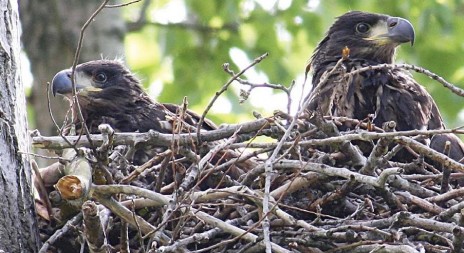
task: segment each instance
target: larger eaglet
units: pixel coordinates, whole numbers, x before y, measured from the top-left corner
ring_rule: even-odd
[[[394,63],[395,51],[398,46],[403,43],[414,43],[415,33],[412,25],[407,19],[380,14],[352,11],[339,17],[329,29],[324,39],[320,42],[311,58],[307,71],[312,71],[312,89],[309,95],[311,101],[307,109],[319,112],[323,115],[340,116],[363,120],[371,116],[374,124],[380,126],[389,121],[396,121],[396,130],[402,131],[416,129],[421,130],[444,129],[444,124],[438,108],[432,97],[411,75],[407,70],[398,68],[390,69],[370,70],[356,74],[348,79],[344,74],[364,67]],[[450,157],[458,161],[463,155],[464,146],[456,136],[448,134],[433,136],[431,146],[439,152],[443,152],[445,140],[450,140],[452,144]],[[334,71],[325,82],[320,83],[342,57],[344,58],[340,68]],[[349,56],[344,55],[349,51]]]

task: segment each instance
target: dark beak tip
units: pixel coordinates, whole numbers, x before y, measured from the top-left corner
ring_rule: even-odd
[[[72,85],[70,77],[69,70],[63,70],[59,72],[53,77],[51,85],[52,91],[53,96],[56,96],[57,92],[59,94],[64,94],[68,93],[72,91]]]
[[[408,22],[411,28],[411,30],[409,34],[409,35],[411,46],[413,46],[415,41],[415,33],[414,28],[411,23]]]
[[[387,22],[390,27],[390,23],[395,23],[395,25],[391,27],[390,31],[389,32],[393,39],[400,43],[410,42],[412,47],[414,45],[415,35],[415,31],[413,25],[407,20],[402,18],[396,17],[391,17]]]

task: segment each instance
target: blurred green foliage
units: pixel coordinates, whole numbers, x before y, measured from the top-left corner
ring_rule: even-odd
[[[132,32],[126,37],[127,59],[130,66],[142,79],[146,88],[160,94],[157,99],[163,102],[181,103],[183,97],[188,96],[190,108],[198,112],[202,112],[212,97],[230,77],[222,68],[223,63],[230,62],[232,69],[236,72],[243,68],[255,58],[267,52],[271,55],[253,69],[255,74],[244,75],[252,82],[258,83],[267,82],[289,86],[293,80],[298,80],[296,85],[300,85],[307,62],[313,50],[335,18],[350,10],[358,10],[381,13],[407,18],[416,28],[416,41],[414,47],[403,45],[398,52],[397,61],[417,65],[434,72],[464,89],[464,1],[460,0],[351,0],[296,0],[292,1],[256,0],[229,1],[217,0],[165,0],[152,2],[145,14],[147,23],[140,29]],[[251,117],[253,109],[268,116],[277,103],[277,97],[254,90],[250,99],[261,99],[267,101],[260,107],[247,101],[241,105],[237,96],[240,84],[236,83],[224,96],[230,104],[231,111],[208,114],[216,122],[234,122]],[[453,127],[464,124],[464,98],[456,96],[438,83],[421,74],[414,74],[418,81],[425,86],[435,99],[449,127]],[[142,3],[124,8],[126,18],[129,22],[137,20]],[[244,61],[237,52],[243,53],[249,61]],[[228,103],[223,100],[219,103]]]

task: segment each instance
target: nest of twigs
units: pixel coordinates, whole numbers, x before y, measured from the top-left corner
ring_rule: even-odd
[[[383,130],[355,119],[324,117],[307,111],[295,119],[280,112],[271,117],[240,124],[227,126],[200,134],[200,145],[196,134],[126,133],[113,133],[109,126],[101,125],[102,135],[91,135],[92,143],[84,136],[52,137],[34,136],[34,145],[48,149],[65,150],[59,163],[41,170],[42,181],[37,188],[42,189],[45,197],[37,201],[43,243],[42,252],[78,252],[83,249],[88,252],[264,252],[266,248],[276,252],[425,252],[461,252],[464,235],[462,210],[464,190],[457,187],[464,174],[449,171],[464,171],[462,165],[431,149],[414,139],[442,132],[457,132],[457,130],[392,132],[393,122],[385,125]],[[131,164],[128,158],[134,147],[141,149],[147,147],[158,152],[142,165]],[[407,152],[416,157],[407,163],[392,162],[395,152]],[[371,152],[363,154],[358,147],[364,144],[371,145]],[[440,168],[433,168],[426,160],[434,160],[444,165]],[[336,129],[343,125],[353,126],[352,130],[340,132]],[[273,138],[264,141],[254,138],[263,135]]]
[[[165,134],[153,131],[145,133],[115,133],[108,124],[99,126],[101,134],[93,135],[44,137],[36,133],[32,140],[35,147],[58,151],[60,161],[46,168],[35,170],[36,209],[40,217],[39,225],[44,244],[40,252],[314,252],[462,252],[464,236],[463,201],[464,189],[458,188],[464,181],[464,165],[448,157],[449,147],[445,145],[443,152],[438,152],[424,144],[430,136],[440,134],[463,134],[461,129],[395,132],[395,122],[387,122],[382,126],[375,126],[369,121],[327,116],[323,117],[316,112],[306,111],[306,100],[294,117],[280,111],[267,118],[256,115],[258,119],[250,122],[223,126],[216,130],[189,132],[184,129],[172,134]],[[464,92],[434,74],[415,66],[403,65],[382,65],[377,68],[390,68],[401,67],[421,72],[433,78],[461,96]],[[227,86],[234,80],[250,86],[247,96],[254,86],[237,75],[229,71],[233,77]],[[289,94],[289,90],[283,87],[266,84],[270,88],[278,88]],[[182,125],[182,118],[180,114],[172,124]],[[147,159],[136,159],[142,150]]]

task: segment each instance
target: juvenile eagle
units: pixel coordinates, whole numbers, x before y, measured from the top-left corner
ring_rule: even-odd
[[[153,101],[146,93],[141,86],[139,81],[125,66],[118,61],[110,60],[96,60],[77,65],[75,71],[75,83],[78,99],[85,123],[91,133],[99,133],[98,126],[103,123],[111,125],[116,131],[123,132],[146,132],[151,129],[163,133],[173,133],[172,120],[180,107],[173,104],[163,104]],[[65,69],[56,74],[52,81],[52,91],[54,95],[59,94],[72,98],[71,69]],[[195,113],[188,110],[183,121],[191,132],[193,128],[195,128],[200,117]],[[211,130],[217,127],[211,122],[206,120],[202,127],[204,130]],[[75,117],[75,123],[78,123],[78,117]],[[75,125],[79,128],[79,123]]]
[[[412,24],[406,19],[385,15],[355,11],[351,11],[339,17],[328,31],[325,37],[318,45],[306,70],[312,71],[312,89],[309,95],[311,100],[308,109],[318,111],[324,115],[343,116],[361,120],[366,119],[369,115],[373,115],[373,123],[378,126],[382,126],[383,122],[396,121],[396,129],[401,131],[417,129],[421,130],[432,129],[444,129],[444,124],[436,104],[430,95],[406,70],[397,68],[393,69],[369,70],[355,75],[351,78],[345,78],[343,74],[368,66],[374,66],[380,64],[390,64],[394,62],[396,47],[403,43],[414,43],[415,33]],[[432,140],[432,147],[442,153],[445,140],[451,140],[452,146],[451,158],[458,160],[463,154],[464,145],[455,136],[447,135],[436,135]],[[320,83],[323,79],[324,73],[328,73],[342,57],[346,58],[342,63],[341,68],[336,70],[325,82]],[[349,56],[345,55],[346,51],[349,51]]]
[[[112,60],[96,60],[77,65],[75,71],[75,79],[76,93],[85,123],[90,133],[100,133],[98,126],[104,123],[109,124],[116,132],[146,132],[153,130],[166,134],[179,133],[195,133],[200,117],[199,115],[189,110],[182,114],[182,119],[178,116],[180,107],[173,104],[159,103],[151,99],[141,86],[139,81],[121,62]],[[60,94],[72,99],[71,69],[66,69],[57,73],[52,80],[52,91],[54,95]],[[130,158],[134,164],[141,165],[161,150],[153,147],[138,148]],[[73,106],[74,111],[73,122],[78,132],[83,130],[77,112],[77,106]],[[202,130],[211,130],[216,129],[215,124],[206,119],[202,126]],[[219,156],[225,153],[224,159],[234,158],[240,154],[229,150],[217,155]]]

